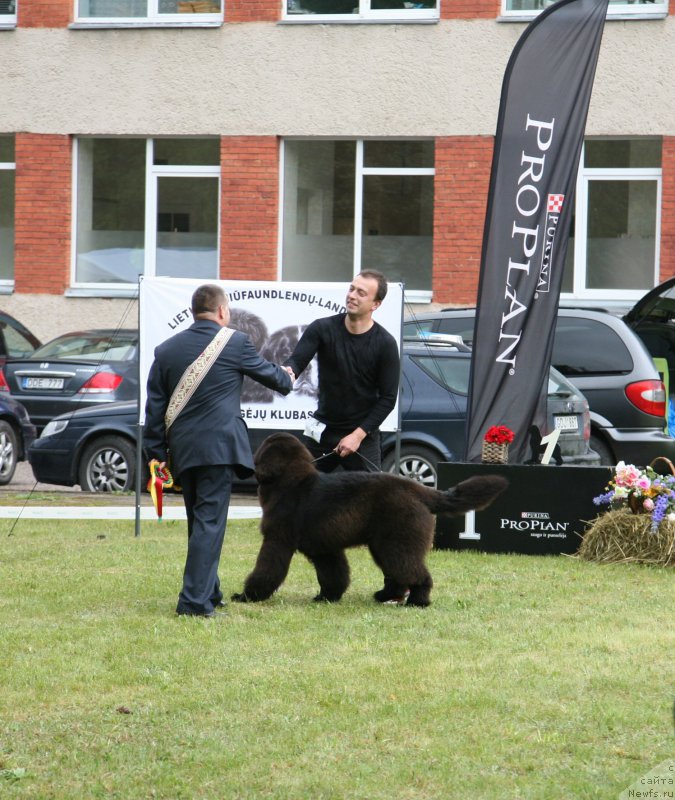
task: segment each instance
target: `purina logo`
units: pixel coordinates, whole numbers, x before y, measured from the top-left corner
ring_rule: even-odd
[[[564,194],[549,194],[547,202],[547,211],[545,229],[545,234],[541,268],[540,269],[537,291],[546,293],[550,291],[551,278],[550,271],[552,259],[554,242],[558,224],[564,201]]]
[[[557,214],[561,213],[564,199],[564,195],[560,194],[548,194],[548,200],[547,209],[548,213],[552,213]]]

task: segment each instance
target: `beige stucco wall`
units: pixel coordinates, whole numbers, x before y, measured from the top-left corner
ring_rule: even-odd
[[[135,299],[66,297],[55,295],[12,294],[0,296],[0,310],[9,313],[25,325],[43,342],[63,333],[90,328],[138,328],[138,305]]]
[[[228,25],[213,29],[125,29],[109,30],[21,29],[0,32],[2,130],[58,133],[135,135],[244,134],[323,136],[418,136],[494,134],[502,78],[509,55],[525,26],[521,23],[499,23],[493,20],[444,21],[433,25],[290,25],[263,23]],[[673,75],[675,71],[675,16],[664,20],[611,21],[606,24],[587,129],[587,134],[675,134]]]
[[[163,135],[399,136],[486,135],[494,134],[504,67],[525,25],[485,20],[440,22],[432,25],[296,25],[261,23],[227,25],[213,29],[118,29],[114,30],[20,29],[0,32],[0,132],[158,136]],[[587,127],[588,135],[675,135],[675,16],[661,21],[608,21],[605,29]],[[0,295],[0,307],[20,319],[43,340],[73,329],[87,327],[135,327],[138,318],[135,300],[31,295]]]

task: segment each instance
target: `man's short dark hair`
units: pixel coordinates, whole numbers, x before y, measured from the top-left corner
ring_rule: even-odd
[[[381,303],[385,298],[387,293],[388,287],[387,281],[385,275],[379,271],[371,269],[367,269],[360,272],[360,276],[376,280],[378,285],[375,300]]]
[[[227,304],[227,299],[224,291],[220,286],[212,284],[205,284],[198,287],[194,292],[192,296],[191,307],[192,313],[194,317],[207,313],[217,313],[219,306]]]

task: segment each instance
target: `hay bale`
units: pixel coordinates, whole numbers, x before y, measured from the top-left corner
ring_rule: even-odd
[[[675,524],[667,521],[662,522],[656,532],[652,532],[650,516],[646,514],[634,514],[626,510],[611,510],[597,517],[586,531],[577,555],[581,559],[605,563],[639,563],[662,566],[675,566]]]

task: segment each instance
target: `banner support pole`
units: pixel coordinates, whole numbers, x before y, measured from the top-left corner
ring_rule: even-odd
[[[141,409],[140,408],[140,391],[139,394],[139,402],[137,412],[136,454],[135,495],[135,538],[140,537],[141,504],[141,481],[142,459],[142,428],[140,420]],[[140,338],[141,334],[140,313],[140,307],[141,303],[140,294],[140,286],[143,276],[139,274],[138,309],[139,354],[138,363],[138,373],[137,377],[139,389],[140,387],[141,374],[140,361]]]

